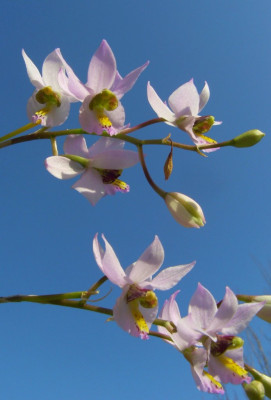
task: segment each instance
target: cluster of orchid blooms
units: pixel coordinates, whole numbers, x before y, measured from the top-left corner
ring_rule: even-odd
[[[186,227],[202,227],[205,223],[204,213],[198,203],[184,194],[176,192],[167,193],[154,183],[147,169],[142,149],[143,145],[156,144],[170,146],[171,150],[164,166],[165,178],[168,179],[172,171],[172,147],[195,151],[201,155],[224,146],[245,147],[255,145],[265,135],[257,130],[248,131],[226,142],[217,143],[205,135],[213,125],[218,125],[213,116],[200,116],[199,114],[208,101],[210,94],[207,82],[199,95],[192,80],[182,85],[169,96],[168,105],[161,100],[152,86],[147,83],[147,98],[158,117],[134,127],[125,123],[125,111],[120,101],[124,94],[130,90],[147,66],[148,62],[123,77],[118,72],[114,55],[108,44],[104,39],[91,59],[88,70],[87,83],[82,83],[57,49],[47,56],[42,66],[42,75],[23,50],[23,56],[29,78],[35,89],[27,104],[27,113],[31,123],[0,138],[0,148],[24,141],[46,138],[51,139],[53,155],[45,159],[45,168],[58,179],[67,179],[81,175],[72,187],[83,195],[94,206],[103,196],[129,192],[129,185],[119,179],[123,170],[140,162],[147,180],[151,186],[164,200],[170,212],[177,222]],[[228,286],[223,300],[218,303],[207,289],[199,284],[190,302],[187,316],[181,316],[176,299],[178,289],[165,302],[159,314],[156,290],[167,290],[173,288],[194,267],[194,263],[166,268],[154,277],[164,261],[164,250],[157,236],[136,262],[123,269],[112,247],[103,235],[105,249],[100,245],[97,234],[93,242],[93,249],[96,262],[104,276],[87,291],[44,296],[14,296],[1,298],[0,302],[23,301],[65,305],[108,314],[123,329],[132,335],[146,340],[150,335],[159,337],[179,350],[190,364],[192,374],[199,389],[206,392],[224,394],[222,383],[243,384],[248,396],[257,392],[259,382],[263,387],[263,393],[270,393],[270,378],[245,365],[243,358],[243,341],[238,335],[256,314],[271,323],[269,296],[249,296],[235,295]],[[149,141],[136,139],[129,134],[148,125],[163,122],[186,132],[194,142],[191,146],[174,142],[168,137]],[[112,310],[93,306],[87,301],[107,279],[122,289],[121,294]],[[67,120],[72,102],[81,102],[79,117],[81,129],[49,132],[50,128],[58,126]],[[58,155],[56,137],[67,135],[64,145],[64,155]],[[82,134],[101,135],[89,149]],[[42,126],[32,134],[14,138],[28,129]],[[135,145],[138,151],[124,150],[125,141]],[[158,333],[151,330],[151,325],[157,325]],[[256,378],[252,383],[250,374]],[[245,303],[238,305],[238,299]]]

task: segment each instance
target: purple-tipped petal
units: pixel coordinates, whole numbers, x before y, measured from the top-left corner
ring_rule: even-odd
[[[110,89],[114,81],[116,73],[116,61],[113,53],[111,49],[106,40],[102,40],[101,44],[97,50],[94,54],[90,62],[88,72],[88,78],[86,86],[91,89],[96,93],[98,93],[104,89]]]
[[[134,265],[129,274],[129,278],[131,281],[139,284],[143,282],[147,279],[151,277],[161,266],[163,262],[164,258],[164,251],[161,243],[157,235],[154,240],[151,244],[134,264]],[[143,287],[145,287],[143,283]]]
[[[45,166],[48,172],[52,174],[54,176],[59,179],[69,179],[76,176],[84,171],[84,167],[78,163],[75,162],[65,157],[59,156],[54,156],[46,158],[45,162]]]

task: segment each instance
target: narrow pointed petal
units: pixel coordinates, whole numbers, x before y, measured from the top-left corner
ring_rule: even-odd
[[[151,285],[153,289],[166,290],[167,290],[175,286],[195,265],[195,262],[185,265],[176,266],[167,268],[162,271],[151,281]]]
[[[71,98],[73,98],[69,101],[83,101],[85,97],[89,95],[90,93],[89,91],[81,81],[77,77],[72,69],[67,63],[59,50],[58,55],[65,69],[68,76],[67,77],[63,69],[60,70],[58,76],[58,81],[62,91]]]
[[[76,176],[84,171],[84,168],[80,164],[61,156],[54,156],[46,158],[45,162],[45,166],[48,172],[52,174],[54,176],[59,179],[69,179]]]
[[[221,331],[223,334],[228,335],[236,335],[240,332],[245,329],[251,320],[264,305],[264,301],[263,303],[255,303],[243,304],[239,305],[237,310],[234,316],[233,317]]]
[[[175,115],[160,98],[150,84],[150,82],[148,82],[147,89],[147,94],[148,100],[151,106],[159,118],[163,118],[167,121],[173,124],[174,123],[176,118]]]
[[[210,97],[210,92],[209,87],[206,81],[204,87],[199,97],[199,112],[204,108],[208,101]]]
[[[42,75],[45,86],[51,86],[53,90],[57,91],[61,91],[58,80],[59,72],[62,68],[64,68],[63,64],[59,55],[60,49],[56,49],[48,55],[44,61],[42,68]]]
[[[92,89],[96,93],[98,93],[105,88],[110,89],[114,81],[116,73],[116,61],[113,53],[110,47],[104,39],[101,44],[97,50],[94,54],[90,62],[88,72],[88,78],[86,86]]]
[[[197,116],[199,109],[199,95],[195,86],[192,79],[190,81],[182,85],[171,94],[168,101],[170,107],[178,118],[180,115],[190,115]]]
[[[103,235],[102,235],[105,245],[105,251],[101,253],[101,248],[98,241],[97,235],[95,235],[93,243],[93,250],[95,259],[98,265],[102,271],[108,278],[112,282],[117,285],[121,287],[125,286],[126,282],[126,276],[113,249]]]
[[[96,171],[92,169],[87,169],[80,178],[72,187],[74,189],[84,196],[93,206],[103,197],[106,195],[105,186],[102,181],[100,174]]]
[[[129,279],[135,283],[139,283],[144,282],[148,278],[152,276],[161,266],[163,262],[164,258],[164,251],[161,243],[157,235],[154,240],[151,244],[134,264],[129,275]]]
[[[85,139],[82,135],[68,135],[64,143],[63,147],[66,154],[77,155],[86,158],[88,158],[89,154],[88,155],[88,150]]]
[[[236,311],[238,307],[238,302],[236,297],[232,291],[227,287],[226,288],[226,292],[223,300],[215,315],[214,319],[208,328],[209,331],[217,332],[221,331],[222,327],[226,325],[232,318],[236,312]]]
[[[217,308],[215,300],[209,291],[205,288],[199,283],[196,291],[192,297],[189,306],[189,315],[190,313],[194,323],[197,328],[208,329],[209,325],[212,321],[215,314],[217,310]]]
[[[132,71],[127,75],[123,78],[121,78],[119,74],[116,75],[114,83],[111,89],[119,99],[133,87],[136,81],[140,75],[145,69],[148,66],[149,62],[148,60],[145,64],[138,68]]]
[[[41,89],[44,85],[41,75],[38,69],[35,65],[27,55],[23,49],[22,51],[22,55],[25,63],[28,76],[31,82],[37,89]]]

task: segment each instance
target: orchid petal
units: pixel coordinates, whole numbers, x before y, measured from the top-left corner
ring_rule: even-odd
[[[85,139],[82,135],[68,135],[64,143],[63,147],[66,154],[77,155],[81,157],[88,158],[89,154],[88,155],[88,150]]]
[[[126,297],[128,289],[126,289],[128,288],[124,289],[121,295],[117,300],[115,305],[113,309],[113,315],[114,319],[119,326],[124,330],[133,336],[139,337],[140,336],[140,332],[131,313],[131,312],[127,303]]]
[[[108,242],[102,234],[105,245],[105,251],[101,251],[101,247],[98,241],[97,234],[93,241],[93,250],[95,259],[98,265],[102,271],[107,277],[111,282],[121,287],[122,287],[126,284],[125,273],[119,262],[119,261],[112,247]]]
[[[248,324],[251,320],[264,305],[264,302],[260,303],[253,303],[243,304],[239,305],[237,310],[232,319],[221,329],[221,333],[225,334],[226,335],[236,335],[247,327]]]
[[[198,328],[207,329],[212,321],[213,318],[217,310],[217,308],[215,300],[209,291],[205,288],[199,283],[196,291],[192,297],[189,306],[189,315],[191,312],[191,316],[195,324]]]
[[[226,292],[223,300],[214,317],[214,319],[208,328],[208,331],[211,331],[216,332],[221,331],[222,327],[226,325],[232,318],[236,312],[236,311],[238,307],[238,302],[236,297],[234,293],[227,287],[226,288]]]
[[[22,51],[22,55],[25,63],[28,76],[31,82],[37,89],[41,89],[44,85],[41,75],[38,69],[35,65],[27,55],[23,49]]]
[[[84,167],[78,163],[71,160],[65,157],[59,156],[54,156],[46,158],[45,162],[45,166],[48,172],[52,174],[54,176],[59,179],[69,179],[76,176],[84,171]]]
[[[210,90],[208,85],[206,81],[203,89],[199,96],[199,108],[198,112],[199,112],[204,108],[208,101],[210,97]]]
[[[153,289],[166,290],[170,289],[178,283],[194,266],[195,262],[185,265],[181,265],[167,268],[160,272],[151,282],[151,286]]]
[[[105,109],[105,113],[108,117],[112,124],[112,127],[118,130],[119,131],[123,129],[124,129],[125,117],[125,112],[124,108],[120,102],[119,101],[118,106],[115,110],[111,111],[106,111]],[[115,134],[118,132],[114,133]]]
[[[140,161],[137,153],[133,151],[127,150],[111,150],[95,155],[92,159],[91,166],[94,168],[119,170],[133,166]]]
[[[53,90],[62,92],[61,91],[61,89],[59,85],[58,79],[59,71],[64,67],[60,57],[59,58],[60,49],[56,49],[48,55],[44,61],[42,68],[42,75],[45,86],[51,86]]]
[[[171,94],[168,100],[169,105],[178,118],[179,115],[191,115],[196,116],[199,111],[199,95],[195,86],[192,78],[190,81],[182,85]]]
[[[176,118],[175,115],[160,98],[150,84],[150,82],[148,82],[147,89],[147,94],[148,100],[151,106],[159,118],[164,118],[164,119],[172,124],[174,124]]]
[[[60,85],[62,91],[72,99],[69,101],[83,101],[85,97],[92,93],[89,92],[89,91],[81,81],[77,77],[72,69],[67,63],[59,50],[58,55],[65,69],[68,76],[68,78],[66,75],[63,69],[60,70],[58,75],[58,79],[59,87]]]
[[[129,274],[129,279],[134,282],[139,284],[143,282],[143,286],[139,287],[145,287],[144,282],[147,278],[151,277],[161,266],[163,262],[164,258],[164,251],[161,243],[157,235],[154,240],[151,244],[134,264],[134,265]],[[148,282],[145,283],[148,284]]]
[[[97,50],[94,54],[90,62],[88,72],[88,80],[86,86],[92,89],[95,93],[99,93],[102,89],[110,89],[114,81],[116,73],[116,61],[113,53],[111,49],[106,40],[103,40]]]
[[[89,104],[91,100],[92,96],[87,96],[84,100],[80,108],[79,113],[79,121],[81,126],[83,130],[89,133],[93,133],[93,132],[99,135],[102,134],[105,129],[100,125],[96,115],[93,111],[89,109]]]
[[[123,149],[125,142],[121,140],[117,139],[112,139],[108,137],[102,137],[94,143],[89,149],[89,157],[92,158],[97,154],[101,153],[105,151],[115,150],[119,150]]]
[[[118,98],[119,99],[133,87],[136,81],[140,75],[145,69],[149,64],[148,60],[145,64],[132,71],[123,78],[121,78],[121,77],[118,72],[117,72],[114,83],[113,84],[111,88],[111,90]]]
[[[93,206],[103,197],[106,195],[105,186],[102,181],[100,174],[96,171],[92,169],[87,169],[83,174],[81,177],[72,187],[74,189],[84,196]]]

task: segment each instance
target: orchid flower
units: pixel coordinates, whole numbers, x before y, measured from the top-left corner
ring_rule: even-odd
[[[115,57],[110,47],[104,39],[91,59],[88,70],[88,79],[85,85],[79,80],[70,67],[66,65],[68,78],[63,72],[59,77],[59,82],[63,89],[66,93],[76,97],[82,104],[79,115],[79,119],[82,129],[90,133],[102,134],[105,131],[111,135],[115,135],[124,128],[125,114],[124,108],[119,101],[125,93],[131,89],[140,75],[147,66],[149,62],[134,70],[123,78],[121,76],[117,70]]]
[[[198,389],[213,393],[223,393],[223,389],[220,382],[238,384],[245,382],[251,382],[244,367],[243,354],[243,340],[235,336],[247,326],[249,322],[256,314],[263,307],[264,303],[254,303],[238,305],[236,297],[232,291],[227,287],[225,296],[218,308],[215,301],[209,291],[200,284],[197,289],[190,302],[188,316],[181,318],[180,312],[177,303],[175,299],[178,292],[176,292],[166,301],[159,317],[173,322],[176,327],[176,332],[170,333],[163,327],[158,326],[159,332],[167,335],[171,340],[167,341],[181,352],[190,363],[193,376],[196,382]],[[208,364],[208,373],[204,368]]]
[[[151,106],[156,113],[158,117],[163,118],[167,124],[177,127],[188,133],[192,140],[197,145],[217,143],[212,139],[204,136],[204,133],[208,132],[212,125],[222,124],[219,122],[215,122],[214,117],[210,116],[198,116],[199,113],[204,107],[208,101],[210,96],[209,86],[206,81],[201,93],[199,94],[194,84],[193,79],[190,80],[190,81],[182,85],[171,94],[168,99],[168,102],[171,109],[163,102],[149,82],[147,86],[147,94],[148,100]],[[207,151],[213,151],[217,149],[210,149]]]
[[[105,250],[103,250],[96,235],[93,242],[93,249],[95,258],[98,265],[101,270],[107,277],[110,281],[121,288],[122,292],[120,296],[117,300],[113,310],[113,315],[114,319],[120,327],[132,335],[147,339],[150,327],[157,315],[158,311],[158,300],[154,292],[155,289],[164,290],[170,289],[178,283],[193,267],[195,262],[185,265],[181,265],[167,268],[153,278],[152,277],[160,268],[164,259],[164,251],[161,242],[157,236],[148,248],[144,252],[137,261],[132,264],[124,271],[113,249],[103,235],[102,237],[105,244]]]
[[[45,167],[52,175],[59,179],[67,179],[72,178],[78,175],[83,175],[72,187],[89,200],[92,205],[95,205],[100,199],[108,194],[112,195],[118,192],[129,193],[129,185],[117,178],[121,175],[123,169],[133,166],[139,161],[138,154],[133,151],[123,149],[125,142],[120,140],[103,137],[88,149],[83,135],[69,135],[64,143],[64,147],[65,155],[48,157],[45,161]]]
[[[56,49],[46,57],[42,67],[42,76],[37,68],[27,55],[23,49],[22,54],[30,81],[36,89],[28,101],[27,106],[27,114],[30,120],[35,123],[39,123],[43,126],[50,127],[57,126],[63,124],[68,117],[70,108],[70,103],[73,102],[78,101],[76,97],[71,94],[64,93],[58,82],[58,78],[61,70],[64,74],[65,66],[65,62],[61,54],[59,49]]]

